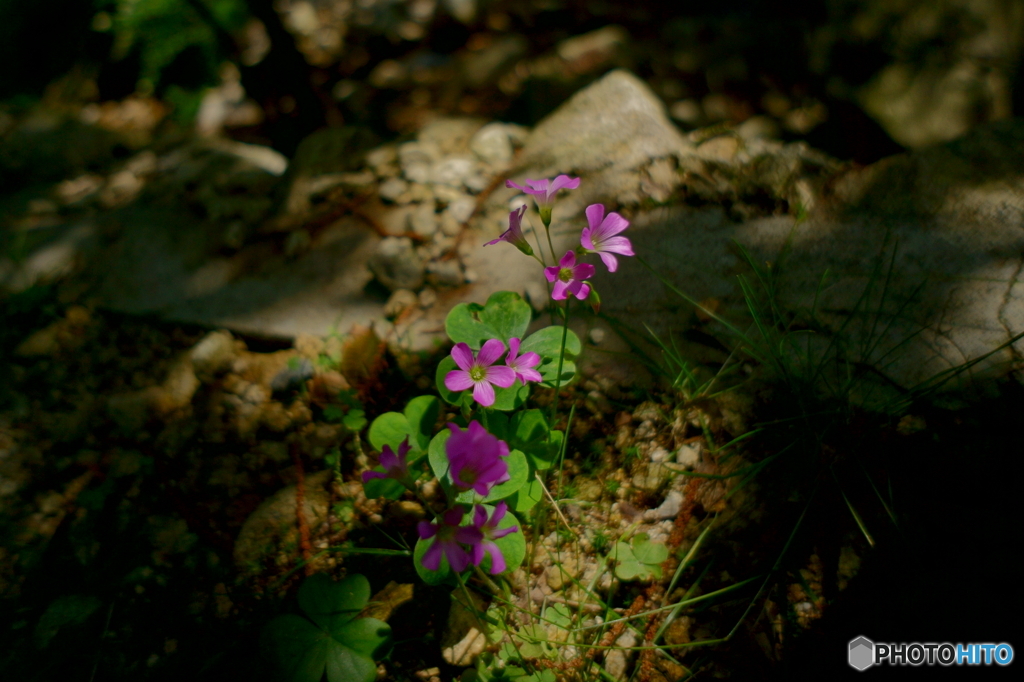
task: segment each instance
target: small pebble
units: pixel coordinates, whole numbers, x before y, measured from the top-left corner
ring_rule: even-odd
[[[606,333],[603,329],[599,328],[594,328],[590,330],[589,335],[590,342],[594,345],[598,345],[602,343],[605,337]]]

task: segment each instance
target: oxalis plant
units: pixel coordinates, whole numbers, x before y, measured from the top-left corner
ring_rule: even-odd
[[[436,369],[436,386],[441,399],[453,407],[456,415],[439,433],[432,433],[441,407],[436,397],[422,396],[412,399],[402,413],[386,412],[371,423],[367,439],[380,454],[378,466],[362,474],[366,497],[397,499],[410,492],[420,498],[433,519],[420,522],[413,557],[416,572],[429,585],[449,584],[464,591],[472,573],[498,597],[511,595],[503,575],[516,569],[526,558],[526,544],[520,519],[546,495],[543,473],[564,456],[564,433],[555,428],[559,389],[574,378],[581,341],[568,327],[571,300],[598,310],[601,301],[591,280],[596,266],[582,260],[595,253],[611,273],[618,269],[617,256],[634,256],[629,239],[619,235],[630,225],[623,217],[598,203],[586,208],[587,225],[582,231],[579,245],[550,264],[528,244],[522,228],[526,205],[510,212],[508,230],[484,246],[505,242],[540,263],[562,322],[527,335],[533,308],[515,292],[495,292],[484,304],[466,303],[455,306],[446,318],[445,329],[454,346]],[[560,190],[578,189],[580,179],[561,175],[552,180],[526,180],[524,185],[506,182],[535,199],[552,259],[556,257],[550,236],[553,201]],[[533,385],[554,389],[550,414],[526,406]],[[436,479],[443,501],[423,492]]]

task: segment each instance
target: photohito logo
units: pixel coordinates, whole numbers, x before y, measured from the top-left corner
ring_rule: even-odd
[[[1012,646],[1005,643],[972,643],[968,644],[956,643],[875,643],[862,635],[848,642],[848,664],[861,672],[874,665],[937,665],[947,666],[954,665],[994,665],[1005,666],[1012,662],[1014,654]]]

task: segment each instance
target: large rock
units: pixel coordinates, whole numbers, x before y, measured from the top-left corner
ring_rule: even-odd
[[[627,74],[616,71],[576,96],[539,125],[528,140],[516,178],[577,174],[584,178],[579,190],[564,193],[555,208],[552,234],[557,255],[579,244],[583,207],[597,200],[628,215],[633,246],[670,284],[696,301],[706,301],[745,330],[750,321],[736,275],[755,281],[739,245],[762,270],[771,262],[778,300],[790,310],[814,311],[822,328],[804,338],[819,360],[842,347],[872,381],[853,390],[859,400],[887,398],[993,351],[1024,330],[1024,281],[1021,277],[1024,227],[1024,123],[1018,120],[984,125],[959,141],[882,161],[865,169],[847,169],[804,146],[716,137],[693,147],[674,131],[646,86]],[[619,271],[612,276],[601,264],[593,281],[603,294],[604,309],[633,330],[647,323],[660,335],[683,331],[704,314],[662,284],[635,259],[621,258]],[[466,268],[481,275],[472,286],[461,289],[455,299],[482,301],[494,290],[545,292],[539,267],[506,244],[466,250]],[[966,378],[1005,373],[1020,363],[1024,343],[1018,341],[957,376],[947,387],[961,385]],[[478,241],[495,236],[506,222],[512,190],[497,191],[477,224],[486,232]],[[678,163],[659,188],[653,186],[651,170],[661,162]],[[644,204],[666,186],[672,194],[664,207],[646,208]],[[440,307],[420,324],[437,326],[447,307]],[[704,204],[698,208],[681,205],[683,196]],[[726,330],[711,323],[707,330],[721,337]],[[757,201],[771,205],[759,211]]]

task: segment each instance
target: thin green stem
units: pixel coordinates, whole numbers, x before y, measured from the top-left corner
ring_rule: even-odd
[[[565,305],[563,309],[563,316],[564,318],[560,350],[556,376],[554,393],[549,424],[549,443],[550,441],[550,431],[554,429],[557,412],[559,392],[563,367],[568,328],[569,316],[569,298],[567,297],[565,301]]]

